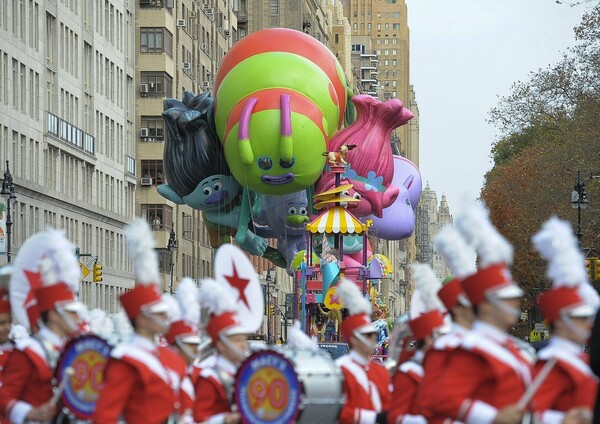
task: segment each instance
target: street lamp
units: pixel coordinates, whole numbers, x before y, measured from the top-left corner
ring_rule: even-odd
[[[7,256],[7,262],[11,264],[11,245],[12,223],[13,225],[11,214],[11,204],[17,197],[14,191],[13,177],[9,169],[9,162],[10,161],[6,160],[6,170],[4,173],[4,178],[0,195],[6,200],[7,210],[6,224],[7,242],[6,252]]]
[[[173,251],[178,248],[177,240],[174,228],[175,228],[175,224],[173,223],[167,245],[167,249],[170,253],[170,272],[169,293],[173,295],[173,272],[174,266],[173,255]]]
[[[579,246],[581,249],[583,246],[582,240],[581,217],[581,210],[587,208],[589,202],[585,188],[585,182],[581,178],[579,170],[577,174],[576,182],[573,188],[571,196],[571,207],[578,209],[578,226],[576,235],[577,235]]]
[[[271,301],[272,303],[271,296],[271,292],[272,284],[276,284],[276,278],[274,279],[270,272],[275,269],[271,268],[267,270],[267,274],[265,278],[266,284],[266,294],[267,300],[266,298],[267,320],[267,343],[272,345],[273,341],[271,331]]]

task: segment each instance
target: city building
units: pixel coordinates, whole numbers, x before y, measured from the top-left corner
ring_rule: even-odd
[[[443,195],[438,206],[437,193],[429,187],[429,182],[423,190],[417,212],[416,225],[415,229],[417,253],[416,257],[418,262],[430,264],[438,278],[443,281],[446,277],[450,275],[450,270],[442,257],[436,252],[433,244],[435,237],[442,227],[447,224],[453,222],[453,218],[450,211],[445,195]]]
[[[134,127],[134,16],[133,2],[123,0],[71,1],[23,1],[16,2],[0,1],[0,162],[9,161],[17,198],[12,206],[12,250],[13,258],[26,238],[48,226],[64,229],[67,237],[79,248],[82,262],[91,269],[94,261],[103,266],[103,280],[101,284],[91,282],[91,274],[86,277],[81,288],[82,299],[91,307],[99,307],[114,313],[118,307],[118,295],[133,284],[131,265],[126,259],[122,229],[135,215],[136,170]]]

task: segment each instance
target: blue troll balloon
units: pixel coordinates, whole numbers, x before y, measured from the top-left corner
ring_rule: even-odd
[[[277,239],[277,249],[284,259],[287,265],[288,274],[293,275],[290,265],[293,259],[300,250],[306,249],[305,226],[309,220],[308,213],[308,202],[305,190],[285,195],[262,195],[262,208],[261,212],[254,220],[256,224],[262,225],[262,227],[256,227],[257,233],[262,236]]]
[[[159,186],[158,191],[162,196],[178,204],[186,204],[195,209],[203,211],[205,225],[209,231],[212,246],[217,247],[230,238],[244,221],[246,236],[240,247],[251,254],[260,256],[264,254],[267,248],[267,242],[248,228],[249,216],[242,216],[240,207],[241,187],[232,175],[224,157],[222,146],[217,137],[213,119],[214,101],[209,92],[195,96],[189,92],[185,92],[182,102],[176,99],[165,99],[163,115],[167,131],[163,157],[165,175],[168,183]]]

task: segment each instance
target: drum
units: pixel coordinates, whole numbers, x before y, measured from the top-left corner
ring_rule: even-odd
[[[254,353],[241,365],[236,377],[235,390],[235,401],[244,423],[252,424],[267,423],[285,424],[293,422],[311,424],[336,422],[341,407],[344,402],[341,372],[329,355],[320,351],[280,349],[282,350],[265,350]]]
[[[103,339],[94,335],[83,335],[72,340],[66,345],[58,362],[56,373],[59,388],[64,378],[68,379],[64,384],[64,388],[60,398],[65,408],[75,417],[81,419],[89,419],[94,411],[96,403],[103,388],[103,375],[112,347]],[[70,368],[73,372],[65,372]]]

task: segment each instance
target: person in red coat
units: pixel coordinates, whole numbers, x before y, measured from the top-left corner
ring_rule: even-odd
[[[187,366],[179,388],[180,404],[178,411],[181,421],[185,423],[192,422],[193,408],[195,397],[194,387],[192,381],[194,377],[194,368],[193,364],[198,357],[198,348],[201,341],[198,326],[200,315],[200,307],[198,301],[198,290],[194,282],[189,278],[184,278],[179,284],[175,298],[167,297],[170,301],[169,317],[172,321],[164,338],[174,352],[184,360]]]
[[[588,355],[583,352],[582,347],[589,339],[596,308],[592,303],[598,301],[598,296],[587,280],[584,258],[569,224],[552,217],[533,238],[534,245],[543,257],[549,261],[548,274],[553,281],[553,287],[538,297],[538,303],[546,321],[550,323],[552,334],[549,344],[538,352],[538,361],[535,368],[535,376],[541,374],[545,368],[552,367],[533,398],[538,422],[544,424],[563,423],[591,423],[598,385],[598,380],[589,365]]]
[[[489,213],[482,204],[476,204],[456,219],[455,224],[467,242],[471,244],[478,253],[481,267],[478,271],[462,280],[462,285],[476,316],[472,331],[465,336],[449,358],[446,368],[429,403],[431,413],[438,417],[469,423],[509,423],[520,424],[526,410],[518,404],[531,382],[531,361],[520,350],[517,343],[506,331],[520,320],[520,298],[524,292],[514,283],[506,265],[512,261],[512,247],[497,231],[489,220]]]
[[[445,325],[444,318],[440,310],[434,310],[422,314],[416,318],[409,320],[408,324],[416,349],[415,354],[408,360],[400,364],[392,380],[393,388],[392,392],[393,396],[390,410],[388,416],[388,422],[396,424],[404,423],[406,424],[427,423],[418,403],[417,398],[424,375],[424,370],[422,363],[425,354],[433,345],[436,331]]]
[[[68,338],[77,334],[80,320],[79,314],[83,309],[83,305],[77,301],[69,285],[64,282],[79,283],[80,270],[76,258],[68,256],[68,250],[72,245],[62,238],[62,233],[50,229],[47,233],[51,233],[57,249],[47,252],[47,257],[42,260],[42,273],[44,286],[35,289],[34,293],[41,318],[39,331],[35,336],[19,339],[4,369],[4,381],[0,391],[0,412],[12,423],[21,423],[29,421],[46,421],[52,419],[57,413],[56,403],[52,402],[53,392],[53,379],[56,365],[62,349]]]
[[[113,349],[104,372],[104,387],[97,402],[92,418],[92,423],[105,424],[115,424],[123,420],[129,424],[157,424],[166,422],[179,408],[179,388],[187,367],[183,359],[167,346],[157,346],[156,335],[166,332],[168,324],[167,317],[168,305],[162,299],[158,287],[160,278],[152,233],[145,221],[137,220],[126,228],[125,233],[128,245],[128,251],[132,257],[137,286],[120,296],[120,302],[134,329],[134,335],[130,340],[120,344]]]
[[[210,311],[211,315],[206,327],[206,331],[211,338],[213,346],[216,352],[210,361],[205,361],[203,366],[195,383],[196,400],[194,406],[194,421],[215,424],[235,424],[240,422],[241,417],[233,403],[233,395],[235,379],[235,375],[240,364],[245,359],[248,348],[247,341],[247,329],[241,326],[235,311],[235,294],[229,286],[210,279],[202,280],[200,291],[200,303]]]
[[[445,417],[436,417],[431,411],[431,400],[435,397],[435,393],[438,389],[437,385],[447,366],[452,353],[461,344],[462,340],[471,329],[475,316],[459,279],[453,278],[439,290],[438,295],[452,319],[452,326],[449,332],[437,338],[426,352],[423,359],[423,377],[420,384],[415,401],[421,414],[431,423],[444,422]]]
[[[4,374],[4,370],[15,345],[8,339],[11,331],[11,313],[10,304],[8,298],[8,290],[0,290],[0,388],[2,385],[4,380],[3,376]]]
[[[342,321],[342,332],[350,347],[350,352],[336,360],[336,364],[341,368],[343,375],[343,388],[345,396],[345,402],[340,413],[339,424],[362,423],[367,424],[386,423],[391,401],[391,381],[389,373],[383,366],[372,360],[372,355],[376,346],[377,336],[377,329],[371,320],[371,304],[361,293],[356,283],[343,279],[337,288],[337,293],[350,314]]]

